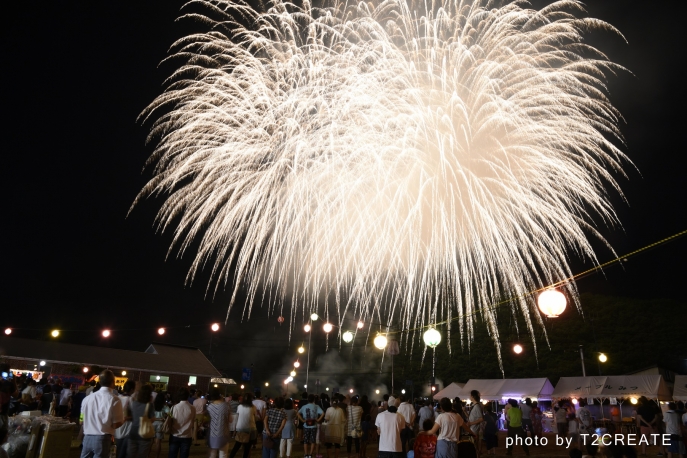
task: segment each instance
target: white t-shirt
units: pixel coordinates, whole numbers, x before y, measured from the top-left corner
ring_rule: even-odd
[[[236,431],[247,432],[256,429],[255,420],[255,406],[249,407],[240,403],[237,409]]]
[[[459,430],[464,422],[461,416],[451,412],[444,412],[437,417],[436,422],[440,428],[437,440],[444,440],[457,442],[459,438]]]
[[[687,411],[682,417],[682,421],[683,425],[687,426]]]
[[[28,385],[22,392],[22,394],[28,394],[33,400],[36,396],[36,387],[31,385]]]
[[[402,452],[402,445],[400,435],[401,431],[405,426],[405,420],[403,416],[397,413],[393,413],[385,411],[377,415],[375,424],[379,431],[379,446],[378,451],[383,452]]]
[[[403,416],[408,427],[413,427],[413,418],[415,414],[415,410],[412,405],[406,402],[404,402],[399,405],[397,412]]]
[[[171,414],[173,418],[172,435],[181,438],[192,438],[193,426],[196,415],[196,411],[194,407],[186,401],[182,401],[172,407]]]
[[[193,401],[193,406],[195,410],[196,415],[202,415],[205,411],[207,402],[205,398],[200,397]]]
[[[666,434],[672,434],[681,435],[680,428],[680,421],[679,414],[672,410],[669,410],[664,413],[663,418],[664,423],[665,421],[666,427]]]
[[[59,405],[61,406],[67,406],[72,395],[72,393],[71,389],[66,389],[65,387],[60,393],[60,398]]]
[[[116,429],[115,434],[115,438],[118,439],[128,437],[131,431],[132,424],[132,420],[128,420],[123,423],[123,425]],[[130,415],[128,408],[131,401],[131,396],[127,395],[119,395],[119,398],[122,403],[122,409],[124,413],[125,417]]]
[[[530,420],[531,406],[527,405],[528,404],[521,403],[519,406],[522,412],[522,419],[525,420]]]
[[[87,435],[97,435],[114,434],[113,424],[123,422],[124,415],[120,398],[114,395],[110,388],[102,387],[100,390],[87,397],[82,401],[81,412],[84,418],[83,425],[83,432]]]
[[[483,418],[482,408],[481,404],[477,403],[471,408],[468,418],[468,421],[471,423]],[[481,425],[478,423],[470,426],[470,428],[473,432],[477,434]]]
[[[265,415],[266,411],[266,402],[261,399],[254,399],[252,402],[255,407],[256,411],[255,416],[256,421],[259,421],[264,420]]]

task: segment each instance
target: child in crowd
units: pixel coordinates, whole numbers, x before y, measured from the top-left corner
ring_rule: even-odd
[[[414,452],[414,458],[434,458],[436,450],[437,440],[437,436],[430,433],[435,424],[433,419],[426,419],[422,425],[423,430],[416,437],[413,448]]]

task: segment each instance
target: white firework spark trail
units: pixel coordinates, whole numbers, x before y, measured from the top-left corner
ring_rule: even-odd
[[[622,144],[618,112],[607,99],[606,76],[620,69],[582,39],[589,29],[616,30],[602,21],[586,18],[580,2],[563,0],[535,12],[524,2],[452,1],[428,5],[391,0],[375,5],[335,3],[323,8],[275,1],[259,11],[242,1],[196,0],[186,5],[207,12],[185,14],[207,23],[209,32],[188,36],[175,43],[171,58],[183,60],[166,90],[141,116],[155,119],[150,138],[158,145],[149,163],[155,164],[154,176],[136,200],[152,195],[167,196],[158,215],[159,229],[175,228],[174,245],[183,254],[195,240],[200,244],[189,274],[189,282],[205,266],[212,269],[214,287],[234,287],[231,308],[240,287],[249,291],[244,317],[257,301],[281,309],[287,304],[292,325],[297,314],[322,309],[340,323],[345,315],[377,319],[407,329],[457,317],[462,342],[470,345],[476,313],[481,313],[498,349],[498,332],[491,304],[503,297],[519,297],[512,310],[523,315],[533,336],[533,301],[526,293],[570,276],[568,253],[597,262],[588,237],[604,239],[594,225],[618,223],[605,188],[619,190],[613,175],[623,175],[621,165],[630,163],[615,144]],[[574,284],[566,285],[574,298]]]

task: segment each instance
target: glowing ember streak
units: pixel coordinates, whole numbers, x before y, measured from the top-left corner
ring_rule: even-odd
[[[148,107],[141,117],[156,118],[149,138],[158,144],[150,162],[155,165],[154,176],[135,201],[157,194],[167,195],[157,218],[160,230],[175,226],[174,244],[182,252],[199,242],[188,280],[209,264],[218,289],[230,284],[234,289],[229,312],[240,288],[247,289],[246,316],[256,299],[271,298],[269,308],[293,303],[291,313],[307,317],[325,299],[334,305],[340,327],[345,314],[393,323],[406,329],[457,317],[462,343],[472,339],[475,314],[480,311],[493,339],[500,340],[492,305],[504,297],[520,297],[512,304],[524,316],[531,335],[533,298],[525,294],[571,275],[568,253],[597,262],[587,235],[603,240],[594,222],[618,223],[605,187],[619,189],[614,177],[628,161],[615,144],[622,144],[618,112],[606,97],[605,75],[622,69],[583,41],[585,31],[599,29],[616,30],[601,21],[584,18],[580,2],[563,0],[537,11],[523,8],[524,3],[446,1],[434,7],[397,0],[380,3],[332,3],[324,9],[274,0],[266,11],[257,11],[244,1],[196,1],[192,4],[208,11],[202,19],[211,31],[179,39],[172,51],[180,65],[167,90]],[[567,284],[569,296],[576,298],[575,284]]]

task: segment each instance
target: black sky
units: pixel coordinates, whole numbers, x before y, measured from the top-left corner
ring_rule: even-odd
[[[3,181],[3,257],[1,326],[19,327],[16,336],[43,337],[46,329],[90,330],[94,332],[64,332],[64,340],[139,349],[156,338],[150,330],[158,325],[172,327],[166,341],[208,346],[206,324],[225,319],[227,295],[207,300],[203,281],[191,287],[183,286],[189,260],[166,259],[170,237],[153,232],[156,202],[144,203],[127,218],[128,208],[150,175],[141,171],[153,148],[144,145],[148,127],[136,122],[137,114],[162,91],[162,84],[172,67],[159,65],[172,42],[197,26],[174,22],[183,2],[176,0],[105,2],[64,1],[60,2],[14,2],[4,8],[2,33]],[[589,14],[613,24],[626,36],[628,43],[610,34],[596,34],[593,43],[634,74],[620,74],[610,82],[611,98],[625,117],[626,152],[639,171],[627,166],[628,180],[618,177],[628,202],[614,198],[623,228],[599,228],[619,255],[687,229],[685,122],[685,46],[683,1],[588,1]],[[671,297],[685,303],[683,290],[687,241],[687,236],[629,260],[624,269],[617,266],[579,282],[579,291],[647,298]],[[237,342],[266,333],[265,351],[277,351],[287,334],[261,311],[247,325],[239,326],[233,314],[229,332]],[[109,343],[100,342],[94,331],[103,327],[145,330],[115,334]],[[607,249],[598,251],[601,262],[614,257]]]

